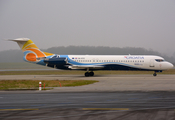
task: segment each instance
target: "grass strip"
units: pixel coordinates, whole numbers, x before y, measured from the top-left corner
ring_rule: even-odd
[[[60,83],[62,87],[80,86],[85,85],[92,84],[96,82],[97,82],[99,81],[91,80],[1,80],[0,83],[0,90],[6,90],[21,89],[38,89],[39,87],[39,82],[42,82],[42,86],[43,88],[45,83],[45,88],[58,87],[60,87]]]

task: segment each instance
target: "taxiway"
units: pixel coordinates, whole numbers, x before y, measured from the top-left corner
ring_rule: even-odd
[[[83,86],[75,87],[57,87],[52,90],[52,91],[59,92],[106,92],[125,91],[175,91],[175,75],[159,75],[155,77],[151,75],[100,75],[92,77],[86,77],[79,75],[1,75],[0,78],[0,80],[98,80],[99,82],[92,84]]]

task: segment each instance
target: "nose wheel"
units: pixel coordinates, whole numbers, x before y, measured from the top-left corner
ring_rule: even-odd
[[[153,76],[157,76],[156,72],[154,72]]]
[[[94,76],[94,72],[93,71],[91,72],[86,72],[85,75],[86,77],[93,76]]]

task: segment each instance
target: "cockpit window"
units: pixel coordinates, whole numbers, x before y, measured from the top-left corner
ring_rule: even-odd
[[[155,61],[160,62],[166,61],[163,59],[155,59]]]

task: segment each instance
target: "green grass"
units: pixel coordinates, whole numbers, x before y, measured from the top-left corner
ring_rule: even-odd
[[[60,83],[62,87],[78,86],[86,85],[96,83],[94,82],[98,82],[99,81],[91,80],[1,80],[0,83],[0,90],[21,89],[38,89],[39,87],[39,82],[42,82],[42,86],[43,88],[45,83],[45,88],[58,87],[60,87]]]
[[[73,74],[78,75],[84,75],[85,71],[80,71],[68,70],[62,71],[64,70],[39,70],[35,71],[0,71],[0,75],[72,75],[70,74],[75,75]],[[115,74],[126,74],[124,75],[129,74],[153,74],[153,71],[94,71],[95,75],[100,75]],[[175,74],[175,69],[170,69],[172,70],[163,71],[162,73],[157,73],[160,74]]]

